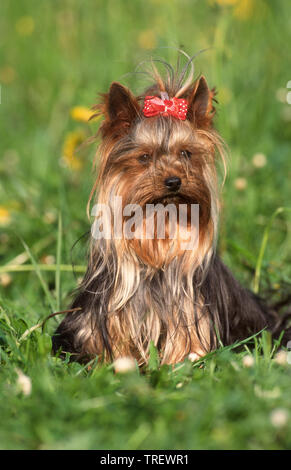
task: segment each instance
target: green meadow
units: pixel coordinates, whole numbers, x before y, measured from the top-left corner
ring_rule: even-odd
[[[51,356],[51,336],[63,315],[57,315],[43,322],[50,314],[66,309],[85,269],[90,223],[86,213],[86,206],[95,177],[92,165],[97,143],[79,146],[97,133],[100,120],[87,121],[100,93],[107,91],[112,81],[119,81],[139,94],[148,84],[144,71],[151,57],[165,60],[175,65],[179,47],[191,56],[200,51],[195,60],[195,75],[204,74],[210,87],[216,87],[218,101],[215,125],[228,146],[228,171],[223,187],[218,249],[221,257],[243,284],[274,303],[286,298],[291,290],[291,72],[290,63],[291,25],[291,5],[289,0],[147,0],[61,0],[24,0],[20,2],[1,0],[0,11],[0,387],[0,449],[291,449],[291,351],[278,352],[279,342],[272,344],[266,331],[246,344],[221,347],[194,364],[188,360],[174,367],[160,366],[156,350],[152,348],[150,364],[142,373],[137,369],[115,374],[113,365],[100,365],[97,358],[87,367]]]

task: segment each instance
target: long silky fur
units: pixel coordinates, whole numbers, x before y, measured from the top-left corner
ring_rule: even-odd
[[[267,327],[276,338],[280,335],[283,323],[275,311],[267,306],[256,296],[241,286],[222,262],[216,252],[218,217],[220,207],[215,155],[219,153],[225,167],[225,157],[222,140],[212,126],[214,112],[215,90],[208,90],[204,78],[193,81],[193,68],[185,81],[186,68],[179,77],[168,65],[168,77],[163,80],[154,66],[154,84],[142,95],[136,98],[127,90],[113,84],[110,93],[103,96],[95,111],[105,116],[99,132],[102,139],[98,154],[98,176],[90,197],[97,195],[95,201],[113,207],[113,199],[115,195],[123,196],[125,203],[138,203],[143,206],[151,200],[153,191],[157,199],[163,196],[161,181],[174,171],[185,179],[185,197],[199,202],[201,209],[201,224],[198,249],[194,251],[182,251],[177,241],[112,239],[95,241],[92,237],[90,245],[87,271],[70,308],[80,309],[67,315],[53,336],[53,351],[70,352],[72,359],[85,362],[97,355],[108,361],[125,356],[134,357],[140,365],[148,363],[151,340],[159,350],[162,363],[172,364],[182,361],[192,352],[201,356],[222,344],[227,345],[246,338]],[[190,104],[187,119],[182,125],[176,118],[159,116],[148,120],[142,116],[139,104],[147,94],[158,95],[161,91],[187,99]],[[141,171],[135,156],[138,148],[144,146],[155,148],[155,159],[152,166],[152,173]],[[191,165],[185,161],[177,161],[174,156],[176,146],[185,141],[193,150],[195,160]],[[284,334],[284,344],[291,338],[290,327]],[[204,108],[200,98],[208,95],[208,100]],[[120,107],[114,108],[114,100],[121,100]],[[107,229],[112,229],[110,220]]]

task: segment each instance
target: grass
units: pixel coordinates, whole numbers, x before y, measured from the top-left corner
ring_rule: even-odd
[[[119,0],[90,0],[84,5],[76,0],[48,1],[25,0],[19,4],[2,0],[0,8],[0,82],[1,86],[0,195],[0,389],[0,449],[289,449],[291,445],[290,366],[286,361],[280,365],[266,333],[253,339],[254,348],[251,352],[246,345],[221,348],[197,363],[187,361],[174,367],[160,366],[153,347],[150,365],[142,374],[138,369],[117,375],[111,367],[92,362],[90,369],[51,356],[51,335],[59,321],[60,315],[43,322],[51,313],[68,308],[70,296],[85,268],[89,223],[86,216],[86,205],[94,179],[91,164],[96,146],[91,146],[73,154],[73,150],[83,139],[96,133],[99,122],[86,123],[71,112],[76,107],[93,105],[98,92],[106,91],[111,81],[118,79],[138,93],[145,85],[142,75],[130,74],[141,61],[153,54],[175,63],[175,47],[183,46],[189,54],[211,47],[196,59],[196,72],[205,74],[210,86],[218,86],[216,126],[230,148],[229,171],[223,191],[223,213],[220,225],[219,252],[242,283],[263,295],[268,289],[274,301],[290,290],[291,273],[290,164],[291,107],[286,100],[290,75],[288,44],[291,38],[289,1],[273,2],[266,0],[209,1]]]

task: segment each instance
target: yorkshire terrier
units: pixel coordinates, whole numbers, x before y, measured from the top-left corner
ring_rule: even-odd
[[[94,110],[104,118],[99,130],[101,141],[97,155],[98,175],[91,194],[98,206],[116,213],[116,201],[122,201],[117,213],[122,228],[117,234],[110,214],[103,218],[97,229],[106,233],[106,237],[91,237],[87,271],[70,310],[53,335],[53,351],[62,355],[69,352],[72,360],[85,362],[97,356],[108,362],[120,357],[133,357],[140,366],[148,362],[151,341],[159,351],[161,364],[174,364],[182,361],[191,354],[198,358],[222,345],[229,345],[267,329],[277,338],[283,328],[282,319],[275,310],[269,307],[257,296],[240,285],[216,253],[218,221],[220,205],[219,186],[217,174],[217,156],[225,162],[223,141],[213,126],[215,111],[215,89],[209,89],[204,75],[193,80],[193,69],[188,73],[185,67],[179,75],[166,63],[169,73],[163,79],[155,68],[153,84],[141,95],[135,97],[130,90],[117,82],[112,83],[108,93],[104,94]],[[191,206],[199,206],[198,222],[195,226],[197,238],[191,249],[183,243],[183,234],[191,222]],[[171,227],[168,206],[176,208],[179,214],[180,207],[186,207],[186,223],[177,222],[175,234],[170,236]],[[135,232],[131,237],[124,227],[135,207],[141,208],[141,219],[135,219]],[[159,237],[157,231],[157,218],[162,212],[165,216],[165,237]],[[145,236],[145,226],[150,220],[153,224],[152,236]],[[158,208],[153,217],[145,210],[148,205]],[[290,329],[285,332],[285,342],[291,335]],[[100,215],[94,214],[96,223],[100,222]]]

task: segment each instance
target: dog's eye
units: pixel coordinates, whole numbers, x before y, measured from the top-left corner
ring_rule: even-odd
[[[191,153],[191,152],[186,150],[182,150],[180,153],[180,157],[181,155],[182,157],[190,159],[192,154]]]
[[[145,153],[146,154],[140,155],[138,159],[140,163],[145,164],[147,164],[148,163],[150,159],[150,155]]]

